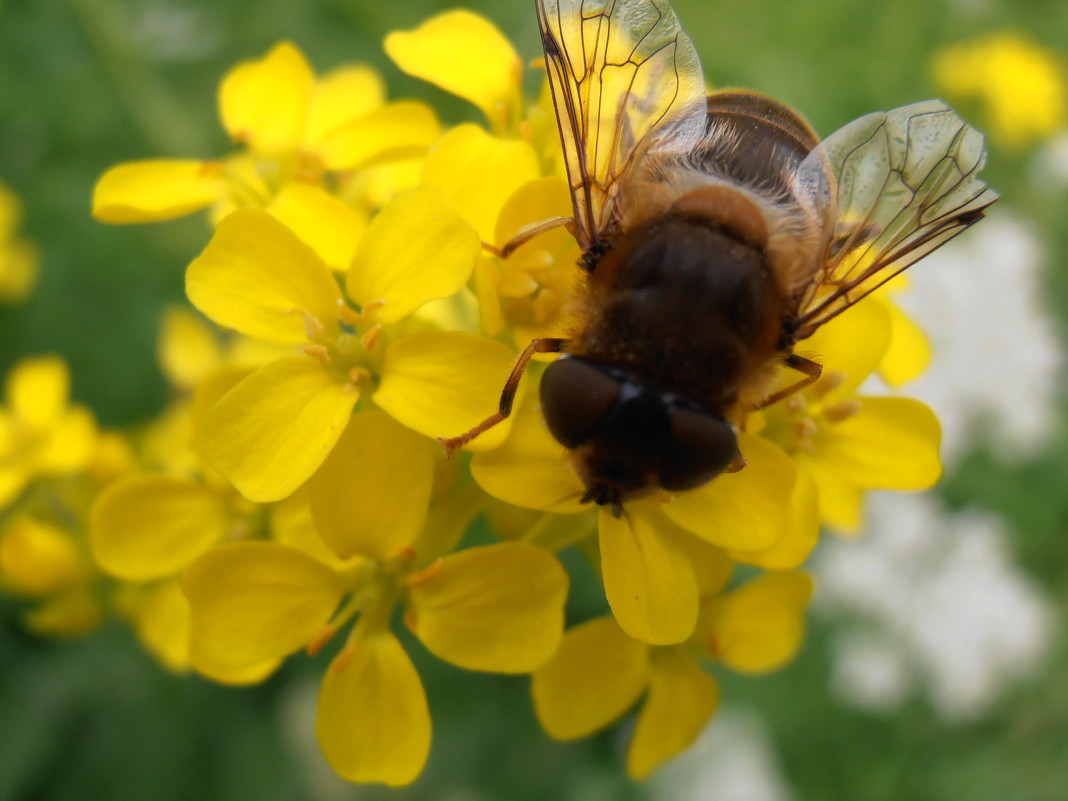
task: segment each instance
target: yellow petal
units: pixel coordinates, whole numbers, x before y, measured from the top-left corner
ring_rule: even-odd
[[[377,71],[366,65],[359,64],[340,67],[329,72],[318,80],[312,90],[309,103],[307,124],[304,140],[313,149],[326,136],[336,129],[377,109],[385,102],[386,92],[384,81]]]
[[[720,475],[702,487],[678,494],[672,501],[661,505],[662,512],[674,522],[709,542],[725,548],[741,550],[761,550],[775,544],[786,535],[789,525],[789,505],[796,477],[796,469],[788,456],[776,446],[759,437],[739,433],[739,448],[749,464],[741,471]]]
[[[391,32],[385,39],[385,50],[402,71],[422,79],[471,102],[481,109],[497,130],[506,128],[517,100],[522,69],[522,62],[509,41],[493,24],[480,15],[464,9],[454,9],[434,16],[414,30]]]
[[[352,386],[340,382],[316,361],[305,355],[278,360],[258,370],[236,385],[206,413],[198,435],[198,450],[206,461],[231,481],[247,499],[261,502],[278,500],[290,494],[318,469],[341,435],[359,395]]]
[[[267,341],[282,343],[302,343],[307,341],[306,321],[297,311],[307,312],[324,325],[336,324],[340,290],[330,270],[314,250],[272,215],[259,210],[245,209],[234,212],[221,221],[205,251],[189,265],[186,275],[186,292],[193,305],[218,324]]]
[[[346,560],[339,557],[323,540],[314,522],[309,506],[306,487],[270,506],[270,524],[271,540],[292,547],[339,571],[352,567],[356,560],[352,559]]]
[[[198,383],[194,390],[190,424],[194,432],[198,432],[202,429],[205,416],[218,401],[243,380],[253,373],[253,369],[242,367],[223,367],[213,371]]]
[[[399,424],[381,410],[354,414],[336,446],[307,486],[310,508],[320,535],[339,557],[359,555],[386,561],[413,542],[427,517],[433,474],[431,442]]]
[[[90,521],[90,540],[94,558],[104,570],[117,577],[135,581],[146,581],[174,574],[210,545],[221,540],[229,529],[231,518],[224,498],[205,485],[188,479],[159,475],[141,475],[118,480],[104,490],[93,505]]]
[[[371,167],[384,162],[403,160],[424,155],[441,134],[441,126],[435,113],[427,104],[412,100],[393,102],[333,130],[319,143],[318,152],[327,170],[340,171]]]
[[[240,687],[259,684],[271,676],[280,666],[283,660],[279,658],[268,659],[261,662],[246,666],[238,666],[220,665],[207,659],[201,654],[192,651],[192,663],[198,674],[215,682],[223,685]]]
[[[408,625],[428,649],[438,657],[465,669],[507,673],[524,673],[535,669],[546,662],[559,645],[563,627],[563,608],[568,586],[567,575],[555,557],[546,551],[524,543],[506,543],[497,545],[467,549],[446,557],[409,589]]]
[[[924,404],[913,399],[886,397],[860,398],[862,406],[858,413],[840,422],[822,426],[816,440],[817,458],[828,468],[850,483],[860,488],[910,490],[926,489],[935,483],[941,475],[941,464],[939,456],[940,426],[933,412]]]
[[[678,542],[679,535],[669,522],[655,515],[655,509],[645,504],[631,503],[624,517],[617,519],[605,510],[600,512],[599,533],[601,565],[606,596],[620,627],[631,637],[652,644],[670,644],[684,641],[692,634],[698,617],[698,587],[693,569],[684,546]]]
[[[868,299],[856,305],[818,329],[814,335],[798,344],[797,353],[811,357],[824,366],[823,376],[812,388],[817,391],[830,382],[836,382],[827,397],[831,399],[852,396],[856,390],[879,365],[889,347],[891,332],[891,319],[885,304]]]
[[[307,119],[309,104],[314,81],[314,74],[301,51],[289,42],[281,42],[260,59],[242,62],[228,72],[221,83],[219,93],[219,111],[224,127],[234,141],[248,144],[253,149],[264,154],[278,154],[296,150],[300,146]]]
[[[425,182],[442,190],[454,208],[475,227],[483,241],[493,241],[498,216],[505,201],[525,183],[540,176],[540,168],[534,148],[525,141],[494,138],[477,125],[469,124],[456,127],[444,135],[433,147],[424,164],[423,178]]]
[[[348,274],[347,286],[350,297],[360,306],[373,302],[383,302],[377,317],[384,323],[396,322],[427,302],[453,294],[465,284],[480,252],[480,242],[477,234],[447,203],[441,193],[429,187],[422,187],[398,197],[374,218],[364,236]]]
[[[14,305],[21,303],[30,297],[37,284],[39,258],[37,247],[25,240],[17,239],[6,244],[4,257],[0,261],[0,302]]]
[[[579,501],[586,489],[566,458],[566,451],[551,435],[545,425],[537,405],[533,403],[524,403],[513,413],[514,423],[511,434],[498,449],[476,454],[471,463],[472,474],[481,487],[495,497],[518,506],[560,513],[577,513],[586,508]]]
[[[433,503],[422,530],[412,545],[413,551],[423,559],[431,560],[457,549],[470,524],[483,509],[487,499],[483,493],[472,483],[464,482],[439,500]],[[444,461],[443,453],[439,458]]]
[[[227,194],[227,185],[220,166],[209,161],[156,159],[124,163],[111,168],[98,180],[93,192],[92,215],[102,222],[121,224],[149,222],[173,219],[206,207],[222,199]]]
[[[765,574],[722,597],[714,607],[713,620],[709,633],[714,655],[735,671],[747,673],[764,673],[778,669],[794,657],[802,645],[805,629],[804,610],[813,591],[813,583],[808,574],[792,571]]]
[[[533,674],[532,693],[536,712],[541,725],[550,736],[560,741],[584,737],[610,724],[624,714],[637,700],[647,686],[649,674],[649,646],[627,636],[611,616],[595,619],[569,629],[564,636],[561,646],[549,662]]]
[[[932,358],[931,344],[922,329],[894,303],[888,300],[883,300],[890,312],[891,324],[891,337],[889,347],[878,367],[881,375],[892,388],[899,388],[923,373],[930,363]]]
[[[57,527],[29,517],[22,516],[15,519],[0,536],[0,580],[6,588],[18,594],[33,596],[47,596],[76,585],[84,579],[88,572],[86,560],[78,546],[68,533]]]
[[[34,472],[24,463],[18,463],[6,466],[0,466],[0,510],[4,507],[19,494],[34,476]]]
[[[173,580],[155,586],[142,598],[133,623],[137,635],[145,649],[165,667],[174,672],[186,672],[191,666],[189,647],[190,621],[189,606],[179,580]]]
[[[43,430],[57,424],[64,412],[69,398],[69,372],[63,359],[57,356],[45,356],[21,360],[9,373],[6,382],[6,398],[12,412],[26,424],[34,429]]]
[[[183,576],[183,587],[191,607],[193,647],[212,661],[231,666],[249,666],[293,652],[311,642],[327,623],[338,605],[345,589],[337,574],[321,563],[297,550],[278,544],[262,542],[247,542],[219,546],[204,553],[191,563]]]
[[[310,184],[290,182],[283,187],[267,207],[267,211],[312,248],[329,268],[340,272],[348,268],[366,224],[363,214],[321,188]]]
[[[804,562],[818,542],[820,526],[820,505],[815,482],[806,470],[798,470],[796,483],[790,501],[788,533],[778,542],[766,549],[758,551],[731,551],[731,557],[742,563],[754,565],[771,570],[786,570],[798,567]]]
[[[24,625],[31,631],[43,636],[52,637],[75,637],[83,635],[95,629],[101,624],[104,612],[98,593],[86,587],[76,587],[58,595],[51,596],[34,608],[24,616]]]
[[[89,409],[76,405],[68,409],[55,423],[49,432],[37,457],[38,468],[43,472],[57,474],[77,472],[87,467],[94,456],[98,438],[98,431],[95,419]]]
[[[387,350],[379,387],[373,396],[375,403],[405,425],[432,438],[456,436],[471,429],[497,410],[498,399],[515,359],[514,352],[499,343],[461,332],[421,332],[394,342]],[[506,420],[478,437],[466,447],[473,451],[487,450],[499,445],[511,428],[511,422]]]
[[[800,470],[811,477],[817,491],[818,505],[821,520],[841,535],[850,536],[859,535],[862,525],[863,491],[854,485],[845,477],[832,470],[822,461],[800,453],[796,457]]]
[[[503,205],[496,223],[494,243],[499,247],[503,247],[525,228],[553,217],[569,217],[573,214],[567,182],[556,175],[532,180],[517,188]],[[516,253],[531,247],[555,250],[562,245],[574,244],[574,240],[562,226],[553,232],[540,235],[522,246]]]
[[[627,754],[627,774],[633,780],[642,780],[666,760],[678,755],[695,741],[717,709],[720,695],[718,685],[713,677],[704,672],[688,653],[679,648],[656,650],[651,670],[649,695],[639,715]]]
[[[191,310],[180,306],[171,306],[165,310],[160,338],[157,348],[157,358],[170,383],[189,389],[219,364],[221,357],[219,344],[213,332],[200,316]]]
[[[431,735],[431,720],[424,690],[416,670],[401,645],[388,630],[380,630],[355,638],[351,661],[343,666],[336,660],[324,678],[319,700],[317,733],[324,755],[337,773],[349,781],[362,783],[379,782],[393,786],[409,784],[419,775],[428,757]]]
[[[734,563],[724,550],[692,535],[687,532],[679,535],[676,539],[685,549],[692,565],[698,584],[699,597],[703,599],[719,594],[728,583],[733,573]]]

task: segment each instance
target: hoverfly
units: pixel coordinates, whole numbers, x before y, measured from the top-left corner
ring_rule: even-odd
[[[542,374],[540,400],[547,428],[566,449],[587,490],[582,500],[608,506],[618,517],[624,501],[657,489],[684,491],[745,464],[735,438],[748,413],[782,399],[818,379],[822,366],[793,352],[795,346],[825,323],[977,221],[997,196],[976,177],[985,160],[984,138],[939,100],[863,116],[822,141],[794,110],[768,97],[738,89],[707,94],[697,54],[665,0],[536,0],[536,8],[573,205],[573,219],[567,221],[583,250],[579,324],[568,338],[538,338],[524,350],[502,393],[498,412],[464,435],[443,441],[450,452],[509,415],[520,376],[534,353],[562,353]],[[781,365],[798,372],[797,381],[775,392],[770,386]]]

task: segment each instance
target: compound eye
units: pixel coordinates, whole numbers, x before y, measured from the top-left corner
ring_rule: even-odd
[[[549,365],[542,377],[540,387],[540,397],[544,418],[551,433],[565,447],[573,449],[586,442],[619,398],[621,382],[589,362],[565,355]]]
[[[736,436],[732,428],[723,418],[687,409],[676,409],[671,415],[670,429],[661,451],[660,470],[660,485],[668,491],[679,491],[696,488],[723,472],[733,461],[738,451]]]

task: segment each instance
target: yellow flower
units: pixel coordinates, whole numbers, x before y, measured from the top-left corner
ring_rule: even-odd
[[[0,508],[8,504],[36,477],[73,474],[85,469],[92,458],[97,436],[96,423],[90,411],[82,406],[69,404],[69,375],[66,365],[59,357],[47,356],[23,360],[8,375],[6,383],[6,406],[0,406]]]
[[[12,304],[25,300],[32,291],[36,282],[37,268],[37,250],[26,240],[18,236],[22,211],[17,197],[4,185],[0,183],[0,302]]]
[[[949,94],[961,98],[974,98],[983,106],[992,138],[1008,148],[1019,150],[1055,134],[1065,126],[1068,100],[1068,82],[1063,65],[1055,53],[1039,44],[1016,33],[1003,31],[986,35],[970,41],[945,48],[935,56],[932,66],[936,83]]]
[[[843,533],[855,532],[860,528],[863,491],[871,489],[916,490],[929,488],[942,475],[939,455],[940,427],[932,411],[918,400],[896,397],[876,397],[858,394],[859,387],[884,359],[891,340],[891,312],[885,303],[866,300],[821,328],[814,336],[803,342],[799,348],[825,365],[822,377],[810,387],[767,410],[762,435],[780,444],[792,455],[798,466],[816,485],[820,515],[825,522]]]
[[[521,91],[522,61],[511,44],[489,20],[463,8],[443,12],[427,20],[414,30],[390,32],[385,41],[386,52],[403,71],[427,81],[476,105],[486,116],[495,132],[502,134],[514,129],[521,117],[523,100]]]
[[[701,623],[686,644],[655,647],[629,637],[612,617],[596,618],[568,630],[556,655],[533,675],[532,693],[539,722],[550,736],[563,741],[585,737],[613,723],[645,695],[627,751],[627,772],[633,779],[643,779],[665,761],[689,747],[705,727],[719,704],[719,686],[703,664],[712,658],[742,673],[764,673],[780,668],[796,655],[804,636],[803,610],[812,592],[812,580],[799,572],[767,573],[727,593],[721,592],[730,575],[730,562],[719,550],[702,545],[693,554],[701,590]]]
[[[682,542],[691,534],[717,546],[744,551],[762,551],[782,541],[791,531],[796,471],[790,459],[778,448],[762,438],[740,434],[739,444],[749,463],[744,470],[719,477],[698,489],[677,493],[662,493],[628,503],[620,519],[604,508],[598,511],[599,551],[606,596],[619,625],[633,638],[655,644],[681,643],[692,635],[698,619],[698,586],[690,556]],[[513,432],[500,448],[474,455],[471,472],[489,494],[518,506],[566,514],[582,513],[585,488],[566,458],[568,452],[551,437],[534,403],[525,404],[516,411]],[[810,516],[805,522],[814,537],[814,521]]]
[[[447,533],[431,504],[436,447],[377,410],[353,416],[339,444],[307,487],[311,514],[331,554],[325,559],[281,542],[251,542],[220,546],[200,555],[185,573],[184,586],[192,607],[194,658],[237,667],[282,657],[304,646],[314,653],[358,616],[343,648],[333,660],[324,680],[319,701],[318,733],[325,755],[340,775],[352,781],[400,785],[412,782],[423,768],[429,748],[431,723],[423,687],[409,658],[390,629],[391,612],[399,603],[405,607],[405,623],[433,654],[462,668],[507,673],[527,673],[547,661],[560,643],[567,576],[549,552],[518,542],[472,548],[447,555],[478,508],[468,503],[446,509]]]
[[[440,125],[428,105],[413,101],[385,102],[382,78],[368,66],[344,66],[317,79],[303,54],[290,42],[281,42],[262,58],[240,63],[225,76],[219,89],[219,113],[230,139],[247,148],[220,161],[157,159],[125,163],[112,168],[101,177],[94,191],[93,216],[107,223],[136,223],[170,219],[214,205],[216,220],[236,208],[264,208],[293,229],[334,269],[346,268],[366,222],[354,197],[339,198],[327,175],[423,155],[440,133]]]
[[[467,280],[479,251],[479,238],[433,188],[423,187],[397,197],[372,220],[346,275],[347,295],[361,310],[349,308],[330,269],[307,244],[269,214],[246,208],[222,220],[204,253],[188,267],[186,292],[195,306],[218,324],[257,339],[295,347],[294,355],[272,361],[236,384],[206,412],[197,434],[201,455],[252,501],[273,501],[289,495],[315,471],[330,452],[363,394],[404,424],[431,437],[472,426],[483,416],[479,401],[499,387],[509,369],[512,355],[505,346],[464,333],[430,330],[407,318],[427,302],[454,294]],[[488,437],[481,447],[493,447],[506,432]]]

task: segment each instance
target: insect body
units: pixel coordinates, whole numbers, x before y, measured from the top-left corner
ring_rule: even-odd
[[[663,0],[535,0],[573,202],[573,229],[583,251],[584,284],[579,302],[581,323],[568,339],[537,339],[525,350],[502,395],[499,413],[445,446],[454,449],[509,414],[521,371],[535,352],[563,352],[543,373],[540,395],[547,428],[572,454],[572,460],[587,489],[584,498],[621,513],[623,501],[654,489],[683,490],[701,485],[725,470],[744,466],[734,435],[749,414],[819,378],[820,366],[792,352],[797,342],[979,219],[997,196],[975,177],[985,159],[983,138],[938,100],[862,117],[821,142],[801,116],[775,100],[746,91],[707,94],[697,55]],[[773,376],[782,365],[799,371],[798,382],[776,392],[770,389]]]

